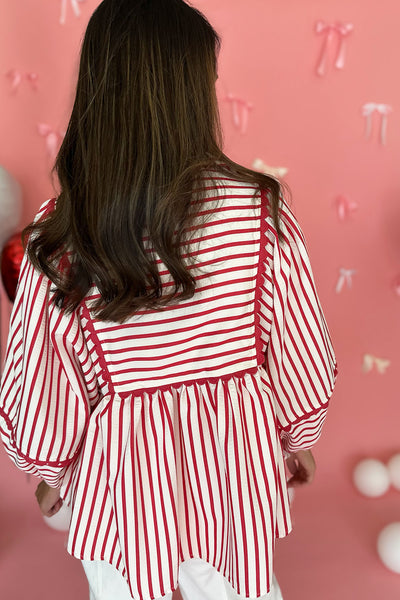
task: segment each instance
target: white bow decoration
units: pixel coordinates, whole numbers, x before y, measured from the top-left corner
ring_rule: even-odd
[[[387,368],[391,365],[391,361],[388,359],[384,359],[376,357],[370,354],[365,354],[363,361],[363,372],[366,373],[373,371],[374,366],[379,374],[385,374]]]
[[[327,24],[322,21],[318,21],[316,24],[316,31],[317,35],[324,34],[325,36],[317,69],[317,74],[322,77],[326,72],[326,65],[330,47],[332,46],[334,37],[339,37],[339,45],[336,59],[334,64],[337,69],[343,69],[345,61],[345,39],[353,30],[355,26],[351,23],[343,23]]]
[[[45,123],[39,123],[38,126],[38,131],[39,135],[45,138],[48,155],[50,160],[54,161],[57,155],[60,143],[60,142],[65,135],[65,133],[58,133],[51,128],[51,126]]]
[[[266,165],[261,159],[255,159],[252,165],[253,169],[261,172],[267,175],[271,175],[273,177],[279,178],[283,178],[288,172],[288,168],[284,167],[274,167]]]
[[[253,108],[253,104],[232,94],[228,94],[225,100],[231,103],[233,123],[236,128],[240,130],[242,134],[246,134],[248,127],[249,113]]]
[[[68,0],[61,0],[61,10],[60,19],[59,21],[62,26],[66,23],[66,19]],[[73,11],[76,17],[79,17],[81,14],[79,4],[86,1],[87,0],[69,0]]]
[[[366,129],[365,133],[368,140],[370,138],[372,131],[372,116],[374,112],[376,112],[381,115],[381,119],[380,138],[382,144],[385,145],[386,144],[387,122],[388,115],[393,111],[392,107],[386,104],[382,104],[370,102],[363,105],[362,108],[362,113],[366,120]]]
[[[353,269],[349,269],[341,268],[340,270],[340,274],[336,288],[336,293],[340,293],[345,285],[346,283],[349,290],[352,286],[352,279],[353,275],[357,272]]]

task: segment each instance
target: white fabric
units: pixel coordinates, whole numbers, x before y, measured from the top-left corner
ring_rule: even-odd
[[[178,576],[179,588],[183,600],[243,600],[245,596],[239,596],[225,578],[214,568],[206,562],[197,557],[181,563]],[[103,561],[91,561],[81,560],[89,584],[90,600],[132,600],[127,583],[120,573],[109,564]],[[283,600],[279,585],[274,575],[270,594],[259,597],[257,600]],[[172,600],[173,592],[167,593],[161,600]]]

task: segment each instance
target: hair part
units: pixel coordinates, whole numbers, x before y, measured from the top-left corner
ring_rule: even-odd
[[[220,39],[205,17],[182,0],[104,0],[95,11],[88,25],[82,47],[76,95],[68,128],[54,166],[61,188],[55,209],[42,220],[28,226],[23,233],[30,236],[27,249],[30,261],[56,285],[53,301],[67,312],[76,309],[95,284],[101,296],[93,308],[95,315],[102,320],[123,321],[143,307],[160,307],[174,300],[190,298],[195,292],[195,280],[183,260],[187,228],[193,223],[196,203],[193,191],[200,174],[223,163],[219,170],[270,191],[272,216],[279,233],[279,203],[280,185],[276,180],[236,164],[222,153],[222,139],[215,85]],[[174,281],[173,291],[164,294],[155,259],[157,255],[166,266]],[[71,268],[60,270],[59,262],[68,250],[71,256]],[[146,246],[145,239],[150,240],[150,248]]]

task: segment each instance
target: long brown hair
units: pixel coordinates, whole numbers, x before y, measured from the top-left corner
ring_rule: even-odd
[[[185,233],[195,217],[194,187],[200,174],[219,165],[219,171],[270,190],[270,209],[279,232],[279,184],[276,180],[236,164],[223,154],[221,133],[215,87],[220,39],[205,17],[182,0],[104,0],[95,11],[88,25],[82,48],[76,96],[68,128],[54,167],[62,189],[54,210],[43,219],[28,226],[24,233],[29,236],[28,253],[31,262],[56,285],[54,302],[68,312],[76,309],[95,283],[101,296],[93,310],[101,320],[123,321],[140,308],[161,306],[171,301],[191,297],[195,290],[195,280],[182,259]],[[158,254],[176,282],[172,293],[164,296],[155,258]],[[60,260],[67,250],[73,256],[70,270],[59,269]],[[145,248],[144,237],[151,240],[152,253]]]

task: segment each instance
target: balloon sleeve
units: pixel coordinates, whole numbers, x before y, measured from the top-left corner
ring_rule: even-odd
[[[66,470],[77,457],[84,439],[91,406],[97,399],[97,381],[81,328],[79,315],[76,311],[67,316],[55,306],[51,299],[51,282],[34,268],[25,255],[21,270],[19,284],[11,318],[5,365],[1,387],[0,404],[0,433],[7,452],[19,468],[45,479],[50,486],[57,487],[61,485]]]
[[[265,341],[265,365],[267,373],[267,384],[272,391],[284,449],[289,452],[310,448],[318,439],[326,414],[329,399],[332,393],[337,373],[336,359],[326,322],[318,298],[304,237],[296,220],[287,205],[283,203],[281,211],[281,223],[284,240],[280,242],[272,223],[268,225],[266,233],[269,247],[263,292],[273,309],[263,317],[268,331],[268,337]]]

